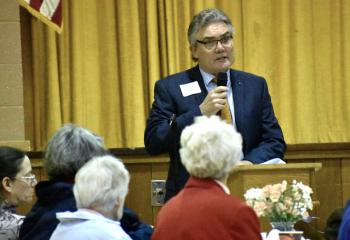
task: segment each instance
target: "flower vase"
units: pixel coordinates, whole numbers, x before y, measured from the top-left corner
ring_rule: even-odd
[[[271,225],[273,229],[276,229],[282,231],[294,231],[294,228],[295,222],[277,221],[273,221],[275,222],[270,222]]]

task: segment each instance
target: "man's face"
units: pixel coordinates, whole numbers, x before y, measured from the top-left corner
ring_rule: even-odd
[[[191,46],[192,56],[198,59],[198,63],[200,67],[205,71],[214,75],[216,75],[220,72],[225,72],[229,69],[232,64],[234,60],[233,47],[233,41],[230,37],[232,35],[228,27],[225,23],[221,22],[216,22],[208,25],[202,28],[198,31],[196,39],[200,41],[195,44],[196,45]],[[213,41],[215,42],[214,46],[210,49],[207,48],[209,44],[204,44],[214,40],[219,40],[222,39],[222,41]]]

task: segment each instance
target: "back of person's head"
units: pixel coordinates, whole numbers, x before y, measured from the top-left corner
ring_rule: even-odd
[[[324,236],[326,240],[337,240],[338,238],[338,234],[339,230],[342,220],[344,212],[344,208],[338,208],[334,210],[327,219],[326,223],[326,227],[324,232]]]
[[[18,149],[10,147],[9,147],[4,146],[0,147],[0,178],[1,182],[6,177],[11,178],[9,179],[14,179],[20,170],[20,168],[25,156],[24,152]],[[0,199],[4,198],[1,195],[3,194],[0,194]],[[3,187],[1,183],[1,190],[2,188]]]
[[[102,156],[108,154],[108,151],[105,149],[102,138],[98,136],[86,129],[72,124],[68,124],[61,128],[53,135],[46,148],[44,163],[45,168],[50,179],[73,180],[76,173],[84,164],[92,158],[98,156]]]
[[[84,208],[93,209],[102,213],[108,213],[112,215],[114,219],[121,219],[122,215],[122,210],[124,203],[124,201],[128,191],[128,186],[130,178],[129,174],[123,163],[116,158],[110,155],[106,155],[101,157],[96,157],[91,160],[78,171],[75,178],[75,184],[73,189],[75,198],[76,200],[77,208]]]
[[[218,116],[212,116],[210,117],[202,116],[196,118],[194,123],[183,130],[181,137],[181,148],[180,150],[181,160],[190,175],[201,178],[211,178],[220,180],[228,176],[228,175],[233,168],[242,158],[242,139],[240,134],[230,125],[221,120]]]
[[[235,30],[230,19],[226,14],[221,11],[217,9],[207,9],[200,12],[193,17],[191,22],[189,26],[187,34],[188,40],[191,46],[196,45],[197,40],[196,36],[200,29],[212,23],[220,22],[224,22],[228,27],[230,31],[231,34],[234,34]]]

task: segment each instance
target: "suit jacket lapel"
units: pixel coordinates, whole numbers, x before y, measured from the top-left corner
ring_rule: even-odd
[[[207,95],[208,93],[204,83],[204,81],[200,72],[198,64],[197,66],[188,70],[189,78],[191,82],[196,81],[197,81],[200,87],[201,91],[201,93],[193,95],[198,105],[200,105],[203,101]]]
[[[235,116],[235,120],[237,128],[237,130],[243,134],[244,130],[243,128],[244,124],[244,85],[242,81],[238,78],[237,73],[237,72],[231,69],[230,73],[230,77],[233,95],[234,108]]]

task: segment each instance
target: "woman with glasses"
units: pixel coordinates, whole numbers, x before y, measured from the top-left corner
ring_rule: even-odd
[[[10,147],[0,147],[0,177],[1,181],[0,202],[0,239],[4,239],[9,240],[18,238],[19,228],[23,221],[24,216],[17,215],[15,212],[15,207],[23,203],[27,203],[31,202],[34,194],[34,188],[37,182],[33,173],[32,175],[32,169],[30,161],[23,151]]]

